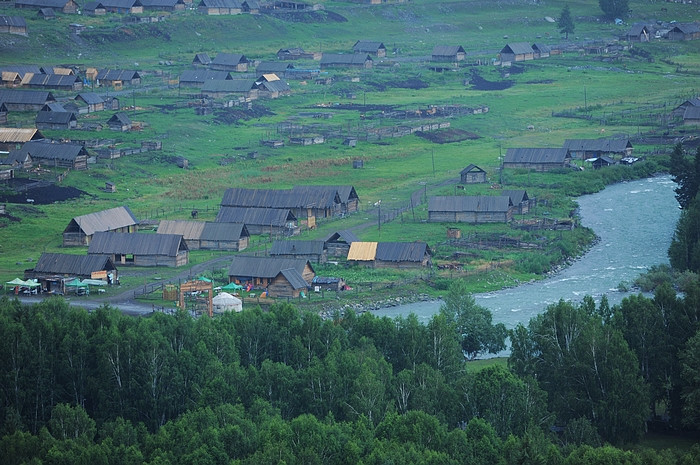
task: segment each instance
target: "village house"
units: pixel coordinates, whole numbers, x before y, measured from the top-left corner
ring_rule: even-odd
[[[552,48],[548,45],[540,43],[533,43],[532,47],[534,54],[534,59],[548,58],[552,53]]]
[[[95,93],[91,92],[81,92],[73,99],[78,105],[80,109],[79,112],[80,114],[96,112],[105,110],[105,102],[103,98],[99,95]]]
[[[121,14],[139,14],[143,13],[143,5],[140,0],[100,0],[101,4],[107,12]]]
[[[63,168],[68,168],[76,170],[87,170],[87,163],[88,153],[84,146],[76,144],[66,143],[53,143],[41,141],[31,141],[24,144],[18,151],[22,154],[29,153],[35,163],[40,164],[46,167]]]
[[[110,130],[125,132],[130,130],[132,126],[131,120],[126,113],[122,112],[117,112],[106,122]]]
[[[77,13],[79,6],[75,1],[71,0],[15,0],[14,4],[16,8],[33,9],[38,10],[44,8],[48,8],[68,14],[72,14]]]
[[[652,36],[651,32],[649,28],[646,24],[642,23],[638,23],[631,26],[631,27],[626,34],[625,39],[630,42],[649,42]]]
[[[215,58],[211,61],[210,68],[214,70],[220,70],[234,72],[247,72],[249,63],[248,59],[243,54],[222,53],[218,53]]]
[[[147,234],[111,232],[95,232],[88,248],[88,255],[100,254],[109,256],[115,264],[127,264],[137,266],[159,266],[176,267],[188,264],[189,251],[181,235],[165,234]]]
[[[500,195],[498,196],[434,196],[429,198],[428,207],[428,222],[461,222],[474,224],[491,223],[506,223],[512,221],[513,209],[513,204],[509,195]]]
[[[598,157],[586,160],[586,161],[590,162],[593,169],[599,169],[616,164],[617,162],[613,159],[605,156]]]
[[[375,56],[379,58],[386,57],[386,48],[382,42],[363,40],[358,40],[353,46],[353,52],[357,54],[358,53]]]
[[[72,218],[66,227],[63,232],[63,245],[64,247],[89,245],[94,234],[98,232],[108,232],[135,233],[137,229],[138,221],[127,206],[121,206]]]
[[[288,236],[298,235],[300,232],[297,219],[290,209],[273,208],[236,207],[224,206],[222,205],[216,217],[216,222],[231,223],[244,223],[250,234],[258,235],[263,234],[281,235]]]
[[[41,108],[40,112],[67,112],[66,108],[61,104],[57,102],[51,102],[46,104]]]
[[[431,60],[437,62],[454,62],[463,61],[466,57],[466,53],[464,49],[461,45],[437,45],[433,48],[431,56]]]
[[[18,72],[10,70],[2,70],[0,74],[1,85],[8,88],[13,88],[21,86],[22,80],[21,76]]]
[[[515,62],[533,60],[534,58],[534,51],[531,45],[526,42],[521,42],[519,43],[509,43],[499,52],[499,58],[501,62]]]
[[[509,148],[506,153],[502,166],[505,168],[524,168],[542,172],[565,168],[570,165],[571,157],[567,148]]]
[[[291,94],[291,89],[287,82],[281,79],[275,74],[265,74],[256,79],[254,85],[258,92],[258,96],[261,98],[278,98],[278,97]]]
[[[50,74],[33,74],[27,73],[22,81],[22,86],[30,88],[36,88],[51,89],[67,91],[80,91],[83,87],[83,81],[78,76],[74,75]]]
[[[322,52],[306,52],[303,48],[297,47],[291,48],[285,48],[278,50],[277,55],[278,60],[321,60]]]
[[[413,268],[428,267],[432,266],[430,249],[426,243],[417,241],[418,242],[352,242],[347,257],[348,263],[353,263],[375,268]]]
[[[16,150],[22,147],[26,142],[33,141],[43,140],[44,138],[43,134],[36,129],[20,128],[0,128],[0,151],[7,151]]]
[[[474,164],[470,164],[460,172],[460,184],[466,184],[483,183],[487,182],[487,174],[484,170]]]
[[[26,21],[23,17],[19,16],[14,16],[0,15],[0,33],[6,33],[27,36],[28,34]]]
[[[348,230],[339,230],[328,235],[325,239],[325,246],[328,256],[337,257],[347,257],[350,248],[350,244],[354,242],[360,242],[360,239],[355,234]]]
[[[95,1],[86,3],[81,10],[82,14],[89,16],[101,16],[107,14],[107,9],[101,2]]]
[[[0,72],[2,76],[2,84],[7,87],[19,86],[22,80],[27,73],[36,73],[40,74],[43,73],[42,69],[37,65],[15,64],[11,65],[0,65]]]
[[[373,64],[372,58],[366,54],[338,54],[324,53],[321,59],[320,64],[321,69],[336,68],[358,68],[371,69]]]
[[[568,150],[572,159],[578,159],[585,160],[602,156],[608,156],[627,157],[632,155],[633,147],[629,139],[623,138],[604,138],[602,139],[569,139],[565,140],[563,147]]]
[[[54,8],[42,8],[38,11],[37,16],[39,17],[46,20],[51,20],[56,19],[56,15],[54,10],[52,9]]]
[[[185,10],[186,6],[184,0],[139,0],[142,4],[144,11],[166,11],[170,12],[181,11]]]
[[[241,2],[237,0],[201,0],[198,6],[198,12],[209,15],[235,15],[243,13]]]
[[[192,61],[192,65],[196,68],[201,67],[207,67],[211,64],[211,60],[210,56],[206,53],[202,52],[203,53],[196,53]]]
[[[685,109],[683,116],[683,124],[691,126],[700,126],[700,106],[690,106]]]
[[[667,35],[667,38],[670,40],[682,41],[689,40],[693,40],[700,39],[700,25],[696,23],[677,23],[670,30]]]
[[[259,257],[236,255],[233,259],[228,271],[229,281],[244,286],[249,284],[259,289],[267,289],[270,297],[298,297],[302,291],[306,290],[312,281],[315,275],[314,269],[307,259],[288,259],[268,257]]]
[[[235,96],[249,100],[256,100],[259,96],[259,91],[255,86],[255,81],[248,79],[232,79],[228,80],[208,80],[203,83],[201,87],[201,94],[206,97],[211,98],[226,98]]]
[[[28,153],[21,153],[16,150],[9,152],[7,158],[0,160],[0,165],[5,165],[10,167],[14,170],[30,170],[33,166],[33,161],[31,157]]]
[[[39,111],[35,119],[35,125],[37,129],[45,129],[68,130],[77,128],[77,119],[74,113],[70,112],[44,111]]]
[[[124,85],[141,85],[141,77],[137,71],[130,70],[103,69],[98,71],[95,79],[99,82],[100,85],[107,86],[113,86],[118,87]]]
[[[242,251],[248,247],[250,235],[245,225],[240,223],[209,222],[180,220],[161,220],[158,227],[157,234],[178,234],[182,235],[184,240],[187,245],[189,250],[209,250]]]
[[[279,77],[286,77],[287,72],[294,69],[294,65],[291,63],[280,62],[270,61],[262,61],[256,65],[256,75],[261,76],[267,74],[275,74]]]
[[[182,87],[202,87],[206,81],[228,80],[232,80],[231,72],[225,71],[217,71],[200,68],[193,70],[184,70],[179,79],[179,85]]]
[[[525,214],[529,213],[530,209],[536,206],[536,199],[530,198],[525,190],[502,190],[499,195],[510,197],[513,208],[513,213],[521,214]]]
[[[324,240],[275,240],[269,253],[271,257],[282,258],[302,258],[307,260],[312,263],[325,263],[327,260],[327,253]]]
[[[65,283],[76,278],[101,280],[108,284],[114,284],[118,282],[118,270],[108,255],[85,255],[50,253],[43,252],[33,269],[24,270],[24,279],[36,279],[41,285],[42,292],[66,294]]]
[[[682,118],[685,112],[688,107],[700,107],[700,97],[695,97],[686,100],[671,111],[671,116],[678,118]]]
[[[47,103],[56,101],[52,93],[48,91],[9,89],[0,89],[0,102],[4,102],[9,111],[33,111],[38,112]]]

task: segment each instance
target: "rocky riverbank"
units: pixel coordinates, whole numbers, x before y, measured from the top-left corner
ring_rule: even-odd
[[[395,296],[379,299],[368,298],[361,301],[345,301],[325,302],[319,306],[319,314],[324,318],[332,318],[336,315],[342,316],[346,312],[352,310],[355,314],[360,314],[365,312],[378,310],[384,308],[394,307],[417,302],[431,302],[439,300],[429,294],[421,293],[408,295]]]

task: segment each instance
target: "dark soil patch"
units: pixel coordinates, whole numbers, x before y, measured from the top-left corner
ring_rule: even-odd
[[[273,11],[266,14],[280,20],[288,22],[307,23],[338,22],[347,22],[347,18],[339,14],[329,11]]]
[[[368,82],[368,84],[378,90],[383,91],[389,88],[421,89],[428,88],[429,84],[419,79],[415,78],[410,78],[402,81],[380,82]]]
[[[476,90],[489,91],[500,90],[504,90],[509,88],[513,86],[513,81],[509,80],[502,81],[498,82],[494,81],[489,81],[480,76],[476,70],[472,70],[470,81],[472,90]]]
[[[275,114],[263,106],[254,106],[253,108],[247,109],[236,107],[221,109],[215,111],[215,117],[214,121],[218,124],[225,124],[229,125],[236,124],[240,121],[245,121],[266,116],[271,116]]]
[[[526,69],[525,68],[524,66],[512,66],[508,68],[501,68],[501,73],[507,73],[511,75],[524,73]]]
[[[446,129],[437,131],[425,132],[421,131],[415,132],[415,135],[435,143],[441,144],[458,142],[466,140],[472,140],[479,139],[480,136],[472,132],[459,129]]]
[[[42,205],[81,197],[87,193],[74,187],[64,187],[53,185],[48,186],[44,186],[32,189],[19,193],[15,192],[9,193],[8,192],[0,193],[0,201],[2,202],[22,204],[26,203],[28,199],[33,199],[33,204],[38,205]]]
[[[554,83],[554,80],[550,79],[545,79],[541,80],[534,80],[525,82],[525,84],[549,84]]]

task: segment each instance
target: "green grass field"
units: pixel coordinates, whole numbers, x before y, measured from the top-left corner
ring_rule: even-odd
[[[224,190],[230,186],[284,188],[301,183],[354,185],[362,201],[361,213],[342,220],[322,223],[317,231],[303,237],[320,237],[333,230],[376,221],[371,205],[380,199],[386,211],[406,205],[412,191],[446,195],[455,193],[453,185],[440,185],[472,162],[489,172],[490,184],[465,189],[470,194],[489,193],[489,186],[502,180],[506,188],[526,188],[531,195],[549,200],[551,215],[565,218],[573,207],[568,196],[601,189],[606,183],[644,174],[643,168],[630,174],[621,167],[609,175],[582,172],[538,174],[507,170],[498,176],[499,155],[510,147],[557,147],[567,138],[594,138],[616,134],[661,133],[668,129],[649,123],[698,91],[700,41],[679,43],[662,40],[633,46],[654,56],[653,63],[627,51],[608,59],[572,52],[504,69],[493,66],[461,66],[457,71],[432,72],[426,59],[436,44],[461,44],[469,54],[467,62],[493,60],[506,42],[566,43],[545,16],[557,17],[565,2],[538,4],[515,1],[504,7],[488,2],[441,2],[420,0],[374,7],[336,1],[320,3],[348,21],[290,22],[265,16],[209,17],[190,11],[170,15],[166,21],[152,24],[125,24],[117,14],[100,17],[60,15],[57,21],[38,20],[33,13],[0,5],[0,14],[21,14],[27,18],[30,37],[0,36],[0,63],[79,63],[84,66],[130,68],[142,71],[144,84],[119,96],[132,120],[145,123],[141,131],[128,133],[68,131],[44,131],[48,137],[85,139],[103,137],[116,139],[119,147],[137,146],[142,140],[162,140],[164,150],[111,160],[100,160],[85,172],[71,172],[62,185],[80,188],[89,195],[72,201],[34,206],[8,204],[7,211],[23,221],[2,223],[0,247],[0,279],[16,277],[45,251],[81,253],[85,250],[61,248],[61,234],[71,217],[119,205],[128,204],[139,218],[188,218],[192,207],[201,210],[200,219],[213,219]],[[313,51],[349,52],[356,39],[381,40],[393,54],[382,61],[395,64],[362,71],[329,71],[338,78],[332,86],[290,80],[293,95],[274,100],[255,100],[256,117],[236,120],[227,109],[198,117],[187,103],[192,89],[167,88],[167,82],[189,67],[195,53],[241,52],[252,60],[272,60],[280,47],[300,46]],[[343,145],[339,137],[321,145],[272,149],[258,145],[260,139],[287,138],[280,125],[300,125],[306,134],[332,129],[351,136],[393,126],[421,124],[421,120],[389,119],[373,106],[413,112],[433,105],[488,106],[489,113],[434,119],[481,136],[477,139],[438,145],[414,135],[361,141],[355,149]],[[601,20],[597,1],[568,2],[577,28],[569,42],[581,42],[594,38],[616,39],[635,21],[650,18],[668,21],[700,17],[697,6],[666,2],[664,12],[657,4],[635,3],[627,25],[619,26]],[[377,228],[373,225],[357,232],[363,240],[426,240],[444,260],[451,252],[438,245],[444,241],[446,225],[424,224],[427,213],[423,206]],[[531,260],[538,253],[504,252],[479,256],[472,265],[475,271],[485,263],[503,263],[488,280],[469,275],[476,290],[535,278],[538,274],[510,264]],[[512,81],[512,86],[499,91],[475,90],[465,83],[474,71],[490,82]],[[10,113],[9,126],[33,127],[33,113]],[[459,225],[465,234],[487,230],[509,234],[509,228]],[[68,24],[78,20],[88,28],[78,39],[68,34]],[[568,111],[588,113],[590,119],[552,117],[553,113]],[[422,81],[427,87],[416,89],[395,87],[396,83],[411,79]],[[189,159],[189,169],[183,171],[171,162],[176,155]],[[638,145],[635,153],[648,154],[668,147]],[[80,117],[80,121],[109,119],[110,111]],[[107,194],[101,190],[106,180],[117,183],[117,193]],[[365,169],[352,169],[352,159],[363,158]],[[308,113],[329,112],[333,118],[319,120]],[[355,104],[356,110],[337,110],[335,104]],[[250,151],[258,151],[257,160],[244,157]],[[222,165],[222,160],[236,156],[236,162]],[[72,96],[65,92],[54,92],[59,98]]]

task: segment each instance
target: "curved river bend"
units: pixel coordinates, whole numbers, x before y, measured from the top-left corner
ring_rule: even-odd
[[[675,184],[668,175],[611,185],[599,193],[578,198],[579,210],[582,224],[593,229],[600,239],[586,254],[570,266],[553,276],[543,280],[500,291],[474,295],[477,303],[492,310],[494,322],[502,322],[510,329],[520,323],[526,324],[534,316],[559,299],[578,301],[586,295],[592,295],[597,302],[603,294],[607,295],[611,305],[618,303],[630,293],[617,292],[618,283],[624,282],[631,283],[639,274],[653,265],[668,263],[667,253],[680,212],[674,193]],[[388,317],[405,316],[413,312],[425,324],[439,309],[441,301],[415,303],[377,310],[375,314]]]

